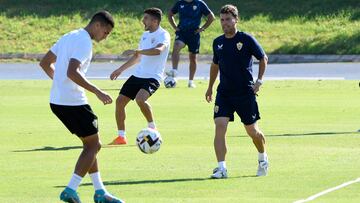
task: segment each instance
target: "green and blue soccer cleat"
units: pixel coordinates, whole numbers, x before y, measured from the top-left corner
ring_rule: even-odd
[[[109,194],[106,194],[104,190],[96,190],[94,196],[94,202],[97,203],[125,203],[124,201],[113,196]]]
[[[62,193],[60,195],[60,200],[65,201],[63,202],[74,203],[81,203],[80,199],[77,193],[73,190],[67,187],[62,191]]]

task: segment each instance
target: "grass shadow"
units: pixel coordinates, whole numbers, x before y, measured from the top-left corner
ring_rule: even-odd
[[[357,132],[353,132],[355,131],[349,132],[321,132],[305,133],[301,133],[295,134],[297,133],[281,134],[265,134],[265,137],[289,137],[306,136],[324,136],[333,135],[350,134],[360,134],[360,130]],[[231,135],[227,137],[250,137],[246,135],[241,135],[239,136],[235,135]]]
[[[121,185],[130,185],[149,184],[156,184],[169,183],[186,182],[190,182],[209,181],[213,181],[222,180],[220,179],[213,179],[209,177],[205,178],[188,178],[172,179],[152,180],[136,180],[116,181],[103,181],[104,185],[108,186]],[[258,176],[252,175],[245,175],[243,176],[236,176],[227,178],[227,179],[231,179],[250,178],[255,178]],[[84,183],[79,186],[92,186],[92,183]],[[62,188],[67,186],[63,185],[61,186],[53,186],[56,188]]]
[[[14,152],[28,152],[45,151],[65,151],[72,150],[81,149],[84,147],[82,146],[71,146],[59,147],[45,146],[41,148],[32,149],[18,150],[11,151]],[[108,148],[125,147],[133,147],[136,145],[118,145],[114,146],[108,145],[102,145],[102,148]]]

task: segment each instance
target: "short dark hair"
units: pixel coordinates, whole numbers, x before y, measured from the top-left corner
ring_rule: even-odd
[[[158,8],[152,7],[154,8],[149,8],[144,10],[144,13],[148,14],[157,19],[159,22],[160,24],[162,17],[162,10]]]
[[[228,5],[225,5],[221,8],[220,13],[221,14],[231,14],[233,17],[238,18],[239,14],[238,16],[238,10],[236,6],[230,4],[226,4]]]
[[[100,11],[94,14],[92,18],[91,19],[90,24],[97,22],[99,22],[103,25],[110,25],[113,29],[115,25],[112,15],[108,12],[109,11],[103,10],[101,11]]]

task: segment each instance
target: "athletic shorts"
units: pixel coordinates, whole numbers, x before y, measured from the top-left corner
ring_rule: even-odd
[[[230,121],[234,121],[234,112],[236,112],[241,119],[241,122],[245,125],[249,125],[253,124],[258,120],[260,119],[260,115],[259,113],[258,106],[255,95],[235,96],[234,97],[224,96],[217,94],[215,102],[214,113],[214,118],[221,117],[226,117],[230,118]]]
[[[199,53],[200,43],[200,33],[196,33],[195,35],[195,31],[176,31],[175,34],[176,34],[175,39],[175,41],[179,40],[186,44],[188,47],[188,51],[194,54],[198,54]]]
[[[79,137],[85,137],[99,133],[98,132],[98,118],[93,112],[90,106],[88,105],[72,106],[68,106],[52,104],[50,102],[50,106],[53,113],[58,117],[71,133],[76,135]]]
[[[126,96],[131,99],[134,100],[136,96],[140,89],[143,89],[146,90],[151,96],[160,86],[159,82],[156,79],[152,78],[139,78],[132,75],[123,85],[121,89],[119,94]]]

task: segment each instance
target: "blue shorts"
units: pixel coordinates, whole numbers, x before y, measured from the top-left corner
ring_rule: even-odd
[[[194,53],[192,54],[197,54],[199,53],[200,43],[200,33],[195,33],[195,31],[177,31],[175,32],[176,36],[175,37],[175,41],[179,40],[186,44],[188,47],[189,52]]]
[[[260,115],[259,113],[258,106],[255,95],[235,96],[230,97],[217,94],[215,102],[214,113],[214,118],[221,117],[226,117],[230,118],[230,121],[234,121],[234,112],[236,112],[241,119],[241,122],[245,125],[249,125],[253,124],[258,120],[260,119]]]

